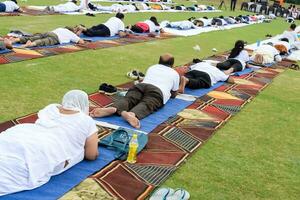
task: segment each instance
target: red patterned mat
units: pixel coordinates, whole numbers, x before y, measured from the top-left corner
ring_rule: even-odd
[[[226,84],[214,90],[199,98],[190,106],[178,113],[159,126],[149,134],[149,141],[146,147],[138,156],[136,164],[130,164],[125,161],[115,161],[90,177],[94,180],[111,195],[119,199],[129,200],[140,199],[144,199],[158,186],[163,182],[200,147],[221,127],[233,116],[237,113],[271,82],[277,76],[286,69],[284,67],[280,68],[264,68],[241,77],[235,77],[236,84]],[[114,96],[107,96],[97,92],[89,95],[91,105],[104,107],[110,105],[114,100]],[[33,123],[37,118],[36,113],[9,121],[0,124],[0,132],[17,124],[24,123]],[[112,131],[109,128],[99,127],[99,139]],[[127,83],[119,86],[121,88],[129,88],[133,83]]]

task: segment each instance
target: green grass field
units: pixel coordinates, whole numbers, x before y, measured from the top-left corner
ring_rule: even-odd
[[[222,128],[217,133],[213,138],[189,159],[164,185],[176,188],[181,187],[187,189],[191,194],[191,199],[300,199],[300,93],[300,74],[296,71],[288,70],[274,80],[274,82]],[[191,37],[181,37],[165,40],[97,50],[91,50],[3,65],[0,66],[0,122],[18,117],[38,110],[50,103],[59,102],[63,94],[68,90],[78,88],[90,93],[97,90],[100,82],[108,82],[115,85],[128,81],[125,75],[127,71],[137,68],[144,71],[152,64],[156,63],[160,54],[167,52],[173,53],[177,65],[185,63],[196,57],[202,58],[213,54],[211,48],[217,48],[219,52],[229,50],[237,39],[242,39],[252,43],[259,39],[264,39],[266,34],[279,34],[289,26],[283,19],[278,19],[269,24],[259,24],[237,29],[207,33]],[[112,15],[97,15],[96,17],[55,15],[57,16],[42,16],[0,17],[0,35],[5,35],[10,29],[19,29],[30,32],[38,32],[49,31],[57,27],[81,23],[90,26],[104,21]],[[217,16],[221,13],[200,14],[182,13],[158,13],[154,15],[160,20],[167,19],[171,21],[186,19],[192,16]],[[153,14],[127,14],[125,23],[128,24],[148,18]],[[26,5],[49,5],[62,2],[59,0],[27,0]],[[191,48],[197,44],[202,48],[198,53]],[[226,11],[221,15],[239,15],[238,11],[234,13]],[[219,1],[199,1],[197,2],[208,2],[217,5]]]

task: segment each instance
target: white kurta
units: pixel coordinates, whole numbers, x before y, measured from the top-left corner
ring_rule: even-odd
[[[7,194],[24,190],[29,190],[40,186],[48,182],[51,176],[61,173],[84,159],[84,147],[86,139],[91,135],[97,131],[96,125],[92,118],[82,113],[67,115],[60,114],[56,104],[51,104],[39,112],[39,120],[34,124],[23,124],[17,125],[5,131],[0,134],[0,196]],[[67,160],[68,164],[65,166]]]

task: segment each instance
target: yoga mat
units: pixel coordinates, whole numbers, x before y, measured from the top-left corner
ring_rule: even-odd
[[[213,86],[207,89],[192,89],[186,88],[184,92],[186,94],[192,95],[195,96],[200,97],[217,88],[223,85],[225,83],[223,82],[219,82],[217,83]]]
[[[233,74],[236,76],[240,76],[251,73],[253,70],[252,68],[247,68],[242,71],[236,72]]]
[[[153,130],[159,125],[170,118],[170,117],[175,115],[182,110],[193,103],[194,102],[178,99],[174,98],[176,99],[170,99],[165,106],[152,114],[148,116],[140,121],[141,125],[141,129],[138,130],[140,130],[149,133]],[[133,129],[122,117],[115,115],[112,116],[103,118],[95,118],[96,121],[100,121],[105,122],[123,127],[131,129]]]
[[[0,197],[1,200],[52,200],[57,199],[64,195],[67,192],[77,185],[86,178],[95,172],[103,168],[115,159],[114,155],[115,155],[113,151],[99,146],[99,157],[94,161],[88,161],[84,160],[61,174],[52,177],[49,182],[42,186],[33,190],[25,191],[7,195]]]
[[[7,49],[3,49],[5,50],[0,50],[0,54],[3,54],[11,52],[11,50]]]
[[[105,40],[111,40],[121,38],[118,36],[104,37],[89,37],[82,34],[81,36],[80,34],[80,38],[85,39],[83,40],[87,40],[93,42]]]

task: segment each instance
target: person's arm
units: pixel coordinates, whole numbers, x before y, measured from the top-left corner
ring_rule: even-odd
[[[232,76],[229,76],[226,82],[232,84],[236,83],[235,82]]]
[[[179,91],[171,91],[171,98],[175,98],[177,96],[178,92]]]
[[[129,34],[124,31],[119,31],[118,35],[121,37],[125,37],[129,35]]]
[[[96,160],[99,154],[98,149],[98,139],[97,132],[94,133],[86,139],[84,150],[85,151],[84,153],[85,159],[90,160]]]
[[[79,39],[77,43],[78,44],[84,44],[86,42],[82,39]]]

